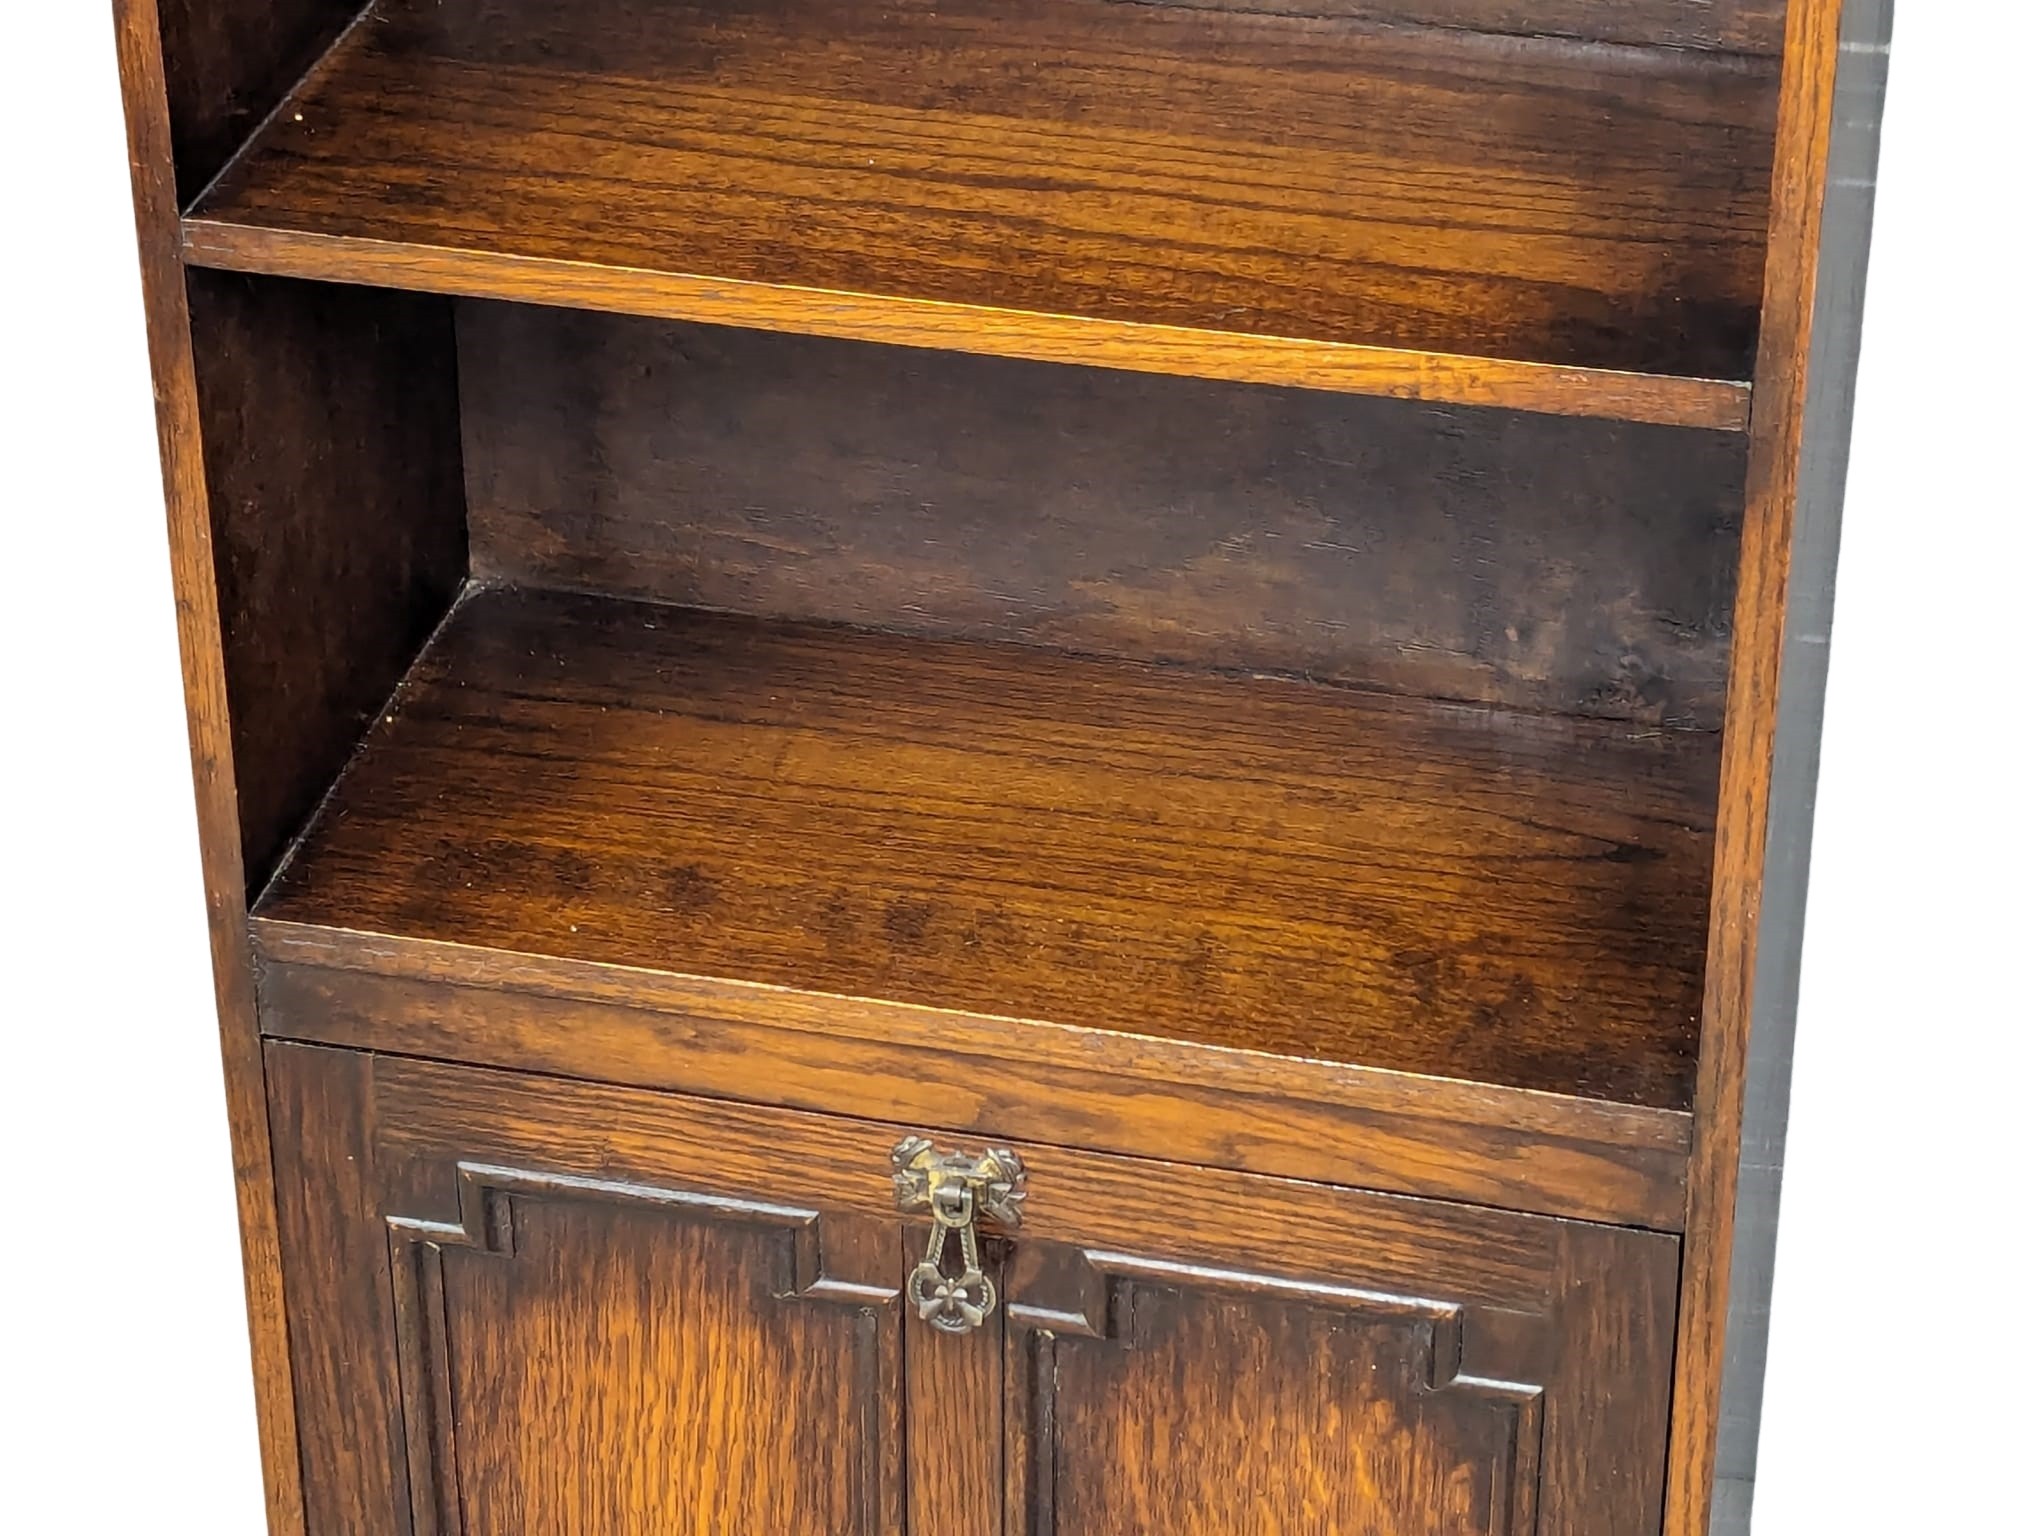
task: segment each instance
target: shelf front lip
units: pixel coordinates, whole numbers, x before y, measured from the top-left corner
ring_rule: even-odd
[[[340,236],[246,224],[197,215],[182,220],[182,250],[187,264],[213,269],[563,307],[1063,364],[1738,433],[1749,430],[1752,388],[1747,382],[1689,378],[991,308],[953,302],[830,291],[539,257]]]
[[[881,1106],[857,1103],[851,1084],[907,1072],[924,1082],[963,1060],[973,1075],[940,1095],[958,1117],[940,1129],[994,1134],[1545,1215],[1673,1232],[1683,1229],[1691,1113],[1335,1062],[1306,1060],[1169,1039],[334,928],[254,916],[249,928],[260,971],[262,1032],[280,1038],[646,1087],[869,1117]],[[816,1038],[840,1040],[857,1065],[816,1053],[809,1082],[798,1066],[762,1077],[743,1059],[767,1040],[781,1051]],[[1191,1106],[1209,1146],[1160,1145],[1142,1115]],[[447,1034],[445,1000],[481,990],[493,1000],[485,1027]],[[326,980],[357,1009],[327,1007]],[[1056,1089],[1080,1083],[1086,1102],[1068,1103]]]

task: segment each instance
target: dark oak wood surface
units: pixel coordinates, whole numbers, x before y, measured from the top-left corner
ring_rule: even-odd
[[[718,1536],[737,1531],[816,1536],[883,1529],[857,1516],[881,1496],[863,1480],[874,1318],[778,1297],[784,1237],[770,1226],[735,1222],[685,1222],[655,1205],[618,1209],[605,1202],[533,1199],[517,1203],[516,1255],[451,1248],[440,1258],[451,1400],[458,1404],[458,1502],[463,1536],[526,1536],[533,1532],[653,1531]],[[897,1313],[882,1322],[897,1350]]]
[[[195,271],[188,285],[210,503],[220,628],[235,757],[243,862],[250,886],[259,890],[462,585],[468,567],[452,317],[446,299]]]
[[[909,1448],[905,1530],[912,1536],[922,1532],[1002,1532],[1005,1462],[1003,1439],[996,1429],[1006,1408],[1002,1329],[994,1325],[957,1338],[911,1321],[906,1331],[905,1439]],[[901,1273],[906,1273],[925,1253],[925,1235],[910,1228],[902,1234]]]
[[[529,1159],[530,1171],[425,1168],[392,1154],[370,1056],[285,1048],[271,1052],[273,1105],[284,1126],[278,1156],[294,1187],[286,1206],[296,1365],[308,1406],[309,1536],[404,1530],[419,1536],[516,1536],[535,1531],[899,1533],[902,1322],[898,1224],[837,1214],[819,1231],[817,1213],[790,1206],[768,1180],[736,1199],[561,1175],[572,1159]],[[459,1202],[443,1212],[444,1174],[452,1174]]]
[[[1351,1533],[1419,1529],[1437,1536],[1501,1536],[1533,1528],[1536,1506],[1534,1388],[1510,1393],[1456,1392],[1433,1376],[1433,1324],[1423,1319],[1288,1297],[1214,1294],[1186,1286],[1141,1301],[1124,1339],[1102,1344],[1048,1332],[1039,1349],[1048,1358],[1037,1385],[1052,1453],[1033,1528],[1059,1536],[1232,1535],[1252,1531]]]
[[[1683,1223],[1690,1120],[1686,1113],[1252,1053],[1112,1031],[1036,1025],[908,1005],[839,998],[405,939],[380,939],[257,918],[263,1029],[278,1038],[917,1123],[967,1138],[1041,1141],[1674,1232]]]
[[[163,65],[162,91],[168,104],[176,190],[184,203],[197,196],[360,11],[360,0],[157,0],[159,24],[150,43],[160,42]]]
[[[817,0],[716,5],[611,0],[385,0],[335,50],[192,213],[186,251],[205,263],[1076,361],[1740,428],[1753,358],[1776,66],[1741,55],[1637,49],[1095,0],[1047,0],[1019,11],[970,0],[929,12]]]
[[[298,1413],[292,1377],[276,1186],[246,912],[247,890],[238,826],[236,771],[220,622],[199,397],[184,268],[180,260],[174,118],[166,76],[165,20],[154,0],[113,0],[113,31],[122,88],[145,320],[163,473],[168,548],[200,844],[200,866],[215,995],[249,1335],[253,1393],[269,1536],[303,1536],[305,1527]],[[80,601],[91,601],[90,587],[80,582]],[[126,814],[126,806],[108,805],[108,815]]]
[[[362,1373],[354,1367],[358,1339],[394,1337],[396,1325],[388,1271],[388,1240],[373,1156],[372,1058],[363,1053],[330,1053],[316,1061],[271,1049],[266,1076],[269,1112],[276,1118],[275,1160],[284,1283],[292,1300],[287,1368],[305,1431],[292,1450],[302,1452],[305,1506],[298,1527],[309,1536],[359,1529],[352,1517],[402,1476],[404,1405],[394,1373]]]
[[[922,1228],[893,1209],[888,1150],[908,1127],[277,1044],[269,1056],[282,1149],[317,1225],[290,1229],[305,1371],[372,1414],[343,1420],[349,1443],[315,1452],[324,1531],[447,1530],[436,1509],[459,1507],[469,1530],[594,1529],[730,1530],[719,1510],[752,1518],[742,1529],[882,1533],[930,1529],[1131,1535],[1301,1529],[1341,1536],[1419,1529],[1445,1536],[1639,1536],[1658,1510],[1677,1244],[1667,1237],[1022,1143],[1030,1190],[1021,1226],[986,1247],[1006,1302],[980,1335],[948,1339],[901,1312],[900,1287]],[[696,1438],[676,1455],[676,1420]]]
[[[1521,0],[1150,0],[1159,3],[1291,15],[1356,18],[1403,24],[1545,38],[1569,38],[1630,45],[1711,48],[1773,56],[1781,52],[1786,0]]]
[[[1072,651],[1293,673],[1416,694],[1586,715],[1719,727],[1743,487],[1744,443],[1726,434],[1135,374],[514,305],[460,304],[461,402],[474,568],[487,580],[611,593],[745,613],[1058,646]]]
[[[1034,651],[762,622],[602,599],[490,590],[459,608],[259,906],[267,919],[1155,1035],[1677,1109],[1689,1092],[1711,827],[1712,737],[1450,706],[1273,679],[1229,679]]]
[[[1809,386],[1815,370],[1813,334],[1843,0],[1795,0],[1790,11],[1760,373],[1764,387],[1751,441],[1750,479],[1723,744],[1722,787],[1696,1106],[1698,1110],[1680,1310],[1679,1359],[1665,1525],[1666,1536],[1706,1536],[1710,1522],[1728,1321],[1736,1196],[1763,901],[1785,630]]]

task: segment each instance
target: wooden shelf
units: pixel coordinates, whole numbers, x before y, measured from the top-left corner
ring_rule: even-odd
[[[1010,647],[762,621],[600,598],[494,589],[471,596],[442,628],[258,907],[258,940],[339,963],[398,938],[498,952],[505,983],[522,956],[561,959],[690,976],[1032,1020],[1676,1110],[1689,1108],[1705,939],[1717,738],[1458,706],[1268,678],[1233,678]]]
[[[1743,429],[1761,290],[1776,60],[1101,0],[948,0],[912,7],[830,0],[384,0],[349,31],[184,221],[185,255],[197,265],[539,302],[1074,363],[1736,430]]]

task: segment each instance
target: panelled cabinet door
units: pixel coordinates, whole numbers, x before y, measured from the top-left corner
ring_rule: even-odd
[[[896,1244],[884,1227],[759,1200],[716,1201],[631,1182],[551,1178],[528,1168],[459,1167],[460,1214],[456,1224],[392,1216],[394,1300],[414,1525],[419,1532],[694,1531],[875,1532],[898,1528],[887,1468],[898,1465],[899,1325]]]
[[[769,1145],[732,1167],[711,1141],[658,1160],[609,1155],[599,1119],[538,1117],[490,1095],[491,1074],[432,1069],[406,1074],[351,1053],[274,1046],[269,1075],[277,1125],[294,1367],[307,1448],[309,1528],[318,1536],[397,1531],[429,1536],[895,1536],[901,1531],[903,1330],[899,1220],[805,1204],[795,1155],[780,1165]],[[541,1115],[552,1084],[526,1079]]]
[[[1021,1243],[1010,1258],[1003,1346],[1006,1445],[1005,1530],[1012,1536],[1290,1536],[1647,1536],[1660,1528],[1676,1292],[1676,1242],[1657,1236],[1451,1207],[1372,1197],[1271,1181],[1269,1206],[1257,1213],[1200,1210],[1215,1175],[1162,1168],[1136,1232],[1120,1250]]]
[[[269,1066],[293,1351],[312,1536],[388,1531],[454,1536],[1351,1536],[1646,1536],[1659,1526],[1677,1243],[1661,1236],[1058,1148],[1020,1147],[1025,1190],[974,1238],[985,1286],[958,1286],[966,1245],[953,1227],[931,1250],[932,1212],[899,1210],[893,1158],[903,1127],[298,1046],[272,1045]]]

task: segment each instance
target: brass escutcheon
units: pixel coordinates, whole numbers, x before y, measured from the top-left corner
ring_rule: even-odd
[[[988,1149],[980,1154],[938,1153],[927,1138],[909,1136],[894,1149],[892,1158],[896,1203],[901,1211],[928,1210],[934,1218],[924,1259],[910,1272],[907,1296],[921,1318],[945,1333],[964,1334],[982,1325],[996,1310],[999,1292],[981,1262],[976,1226],[979,1219],[1017,1227],[1025,1194],[1025,1170],[1018,1156],[1008,1149]],[[956,1263],[948,1262],[953,1237]]]

